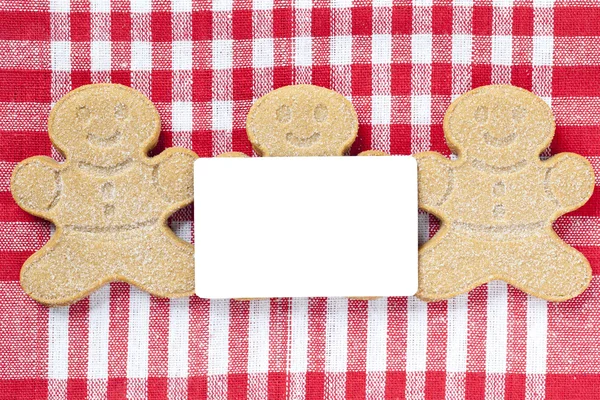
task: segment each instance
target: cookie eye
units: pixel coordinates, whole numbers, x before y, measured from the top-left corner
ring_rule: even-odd
[[[127,109],[126,105],[122,103],[117,103],[115,106],[114,111],[115,117],[118,119],[123,119],[126,117]]]
[[[315,107],[314,112],[314,117],[316,121],[321,122],[325,121],[327,118],[328,114],[328,110],[326,106],[321,104],[320,104]]]
[[[77,119],[81,121],[86,121],[89,119],[90,115],[90,110],[84,105],[82,105],[77,107],[76,114]]]
[[[522,121],[525,117],[527,113],[527,110],[523,107],[518,106],[512,109],[512,117],[513,121],[518,122]]]
[[[286,105],[282,105],[277,109],[276,113],[276,117],[279,122],[284,123],[288,123],[291,121],[292,115],[291,109],[290,107]]]
[[[484,106],[480,106],[475,110],[474,117],[475,121],[479,124],[483,124],[487,122],[489,111],[488,113],[488,108]]]

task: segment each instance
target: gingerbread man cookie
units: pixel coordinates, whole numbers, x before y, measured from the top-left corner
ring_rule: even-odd
[[[529,294],[551,301],[564,301],[580,294],[591,281],[591,268],[585,257],[560,239],[552,228],[553,221],[563,214],[581,207],[591,196],[594,186],[594,175],[591,165],[585,158],[573,153],[560,153],[542,162],[538,155],[551,143],[555,127],[551,110],[542,99],[525,90],[507,85],[495,85],[477,88],[459,97],[452,103],[445,116],[443,125],[447,144],[458,157],[454,162],[433,151],[417,154],[419,170],[419,207],[441,219],[440,231],[419,250],[419,290],[417,296],[426,301],[447,299],[494,279],[503,280]]]
[[[282,87],[271,92],[257,100],[250,109],[246,123],[247,135],[256,153],[262,156],[343,156],[353,144],[358,132],[358,119],[352,104],[339,93],[317,86],[303,84]],[[221,157],[245,157],[245,153],[230,152],[219,155]],[[380,155],[375,151],[367,151],[359,155]]]
[[[53,222],[57,229],[48,243],[26,261],[21,270],[21,284],[26,293],[39,302],[51,306],[67,305],[84,297],[94,290],[111,281],[125,281],[159,297],[175,297],[191,295],[194,290],[193,246],[179,238],[168,228],[167,219],[173,212],[191,203],[193,199],[193,163],[197,156],[192,151],[171,147],[152,159],[146,153],[156,145],[160,130],[160,119],[154,105],[142,94],[128,87],[112,84],[96,84],[81,87],[67,94],[54,106],[49,119],[49,134],[53,143],[67,159],[62,164],[43,156],[31,157],[18,164],[12,175],[11,190],[16,201],[25,211]]]

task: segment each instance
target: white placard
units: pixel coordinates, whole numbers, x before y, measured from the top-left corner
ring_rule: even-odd
[[[200,158],[196,161],[194,169],[196,295],[205,298],[220,298],[342,296],[411,296],[418,290],[418,230],[417,167],[415,159],[409,156],[390,156],[354,157],[331,157]]]

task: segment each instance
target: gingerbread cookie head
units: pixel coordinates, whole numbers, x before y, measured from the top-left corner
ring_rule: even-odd
[[[446,139],[450,148],[465,159],[498,170],[508,170],[526,162],[538,159],[539,154],[549,145],[554,134],[554,119],[550,108],[543,100],[526,90],[508,85],[491,85],[475,89],[461,96],[451,104],[444,117],[444,128]]]
[[[283,87],[273,91],[256,101],[249,112],[246,125],[248,136],[256,152],[264,156],[341,156],[349,149],[356,137],[358,129],[357,115],[351,103],[341,95],[333,91],[320,87],[309,85],[296,85]]]
[[[125,86],[110,84],[96,84],[84,86],[71,92],[62,98],[53,108],[49,120],[49,134],[54,145],[70,160],[81,164],[99,168],[113,168],[125,163],[132,158],[141,157],[156,144],[160,130],[160,118],[154,105],[141,93]]]

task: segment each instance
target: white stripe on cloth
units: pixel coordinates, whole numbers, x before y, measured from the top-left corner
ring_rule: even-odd
[[[213,70],[212,79],[212,150],[213,156],[232,150],[233,90],[232,78],[233,56],[232,23],[232,0],[225,0],[213,2],[212,47],[212,66]]]
[[[91,53],[91,79],[94,83],[101,82],[110,82],[110,71],[112,67],[112,61],[111,46],[112,48],[111,34],[110,0],[92,0],[90,3],[90,29],[91,41],[90,45]]]
[[[148,361],[149,357],[150,296],[149,294],[131,286],[129,296],[129,312],[127,370],[127,398],[147,398]],[[151,19],[152,4],[150,0],[132,0],[130,4],[131,16],[131,84],[133,88],[140,91],[148,97],[152,98],[151,72],[152,68]]]
[[[373,8],[373,31],[371,47],[372,71],[372,91],[373,95],[372,104],[372,131],[371,148],[387,152],[390,151],[391,92],[391,72],[392,50],[393,44],[391,32],[392,32],[392,13],[391,4],[379,4]]]
[[[88,352],[88,379],[108,379],[108,345],[110,318],[110,285],[105,285],[93,293],[89,297],[89,311]]]
[[[492,45],[491,58],[492,74],[491,79],[493,84],[511,84],[511,67],[513,59],[512,14],[512,0],[494,0],[493,4],[492,19]]]
[[[226,398],[228,389],[227,382],[228,365],[229,343],[229,320],[230,302],[226,299],[210,300],[209,329],[208,358],[207,398],[211,400]]]
[[[327,304],[326,327],[325,358],[325,394],[327,398],[336,399],[344,399],[346,395],[345,391],[346,387],[347,357],[348,319],[348,299],[344,298],[327,298]]]
[[[412,400],[423,399],[425,394],[425,378],[427,351],[428,313],[427,304],[415,297],[412,296],[407,298],[407,339],[406,362],[406,398]]]
[[[465,394],[465,382],[467,366],[468,312],[468,294],[463,294],[448,300],[447,307],[447,326],[446,387],[446,399],[453,399],[464,398]]]
[[[127,394],[129,398],[143,398],[147,397],[147,389],[149,346],[150,302],[150,294],[131,286],[129,300],[129,320],[128,333],[127,376],[128,380],[127,387]]]
[[[528,296],[527,303],[527,351],[526,368],[525,399],[530,400],[544,399],[546,395],[546,379],[548,319],[547,301]],[[532,91],[543,98],[552,108],[552,68],[554,56],[554,17],[553,12],[554,0],[533,0],[533,33],[532,78]],[[542,155],[547,156],[551,154],[550,145]]]
[[[527,348],[526,371],[525,398],[528,400],[541,399],[545,399],[545,375],[547,371],[546,365],[547,361],[547,331],[548,329],[547,302],[543,300],[528,295],[527,304]]]
[[[106,285],[89,295],[88,350],[88,368],[87,372],[88,384],[88,397],[91,399],[102,399],[106,397],[108,377],[109,332],[110,322],[110,285]]]
[[[66,399],[67,395],[66,389],[67,387],[69,357],[69,307],[54,307],[49,309],[48,324],[48,386],[49,398],[56,399]]]
[[[248,364],[247,368],[248,376],[248,398],[257,400],[263,399],[268,397],[269,348],[270,300],[266,299],[262,300],[252,300],[250,303],[249,313],[248,342]]]
[[[488,283],[487,321],[486,342],[486,382],[485,389],[486,399],[494,399],[499,397],[503,397],[505,388],[506,358],[508,333],[507,331],[508,313],[508,288],[506,283],[501,281],[493,281]]]
[[[71,69],[70,22],[69,14],[70,10],[70,0],[50,0],[50,28],[52,81],[51,86],[51,99],[53,104],[71,89],[70,73]],[[48,320],[48,397],[59,400],[67,398],[67,382],[69,366],[69,307],[55,307],[49,309]],[[52,157],[59,161],[63,159],[56,149],[52,148]],[[44,231],[46,237],[48,229],[40,227],[40,231]],[[22,243],[31,243],[31,241],[25,241]],[[37,246],[34,250],[40,249]]]
[[[308,363],[308,339],[309,335],[308,328],[308,298],[293,298],[291,305],[292,309],[291,318],[290,345],[289,370],[291,376],[290,381],[289,395],[290,399],[304,399],[306,392],[306,375]]]
[[[187,380],[182,378],[188,378],[189,320],[189,297],[170,299],[169,328],[168,355],[168,377],[173,379],[169,379],[168,386],[168,397],[171,399],[180,399],[187,396]]]
[[[312,44],[313,40],[312,36],[312,1],[308,0],[295,0],[294,25],[294,36],[292,44],[293,48],[295,73],[294,84],[310,84],[312,80],[313,49]]]
[[[387,311],[388,307],[387,298],[383,297],[368,302],[367,341],[366,364],[366,386],[368,389],[365,398],[374,400],[384,398],[385,396],[385,373],[387,365],[387,341],[388,319]]]
[[[331,67],[332,89],[340,93],[348,98],[352,97],[351,70],[351,66],[353,58],[352,14],[352,10],[348,6],[347,2],[339,1],[337,7],[332,4],[331,15],[330,49],[329,60]]]
[[[172,12],[172,37],[173,35],[172,50],[173,87],[172,98],[173,102],[172,107],[172,120],[173,136],[172,140],[173,146],[184,147],[190,149],[192,148],[193,113],[192,100],[192,69],[193,65],[192,34],[192,0],[172,0],[171,4]]]

